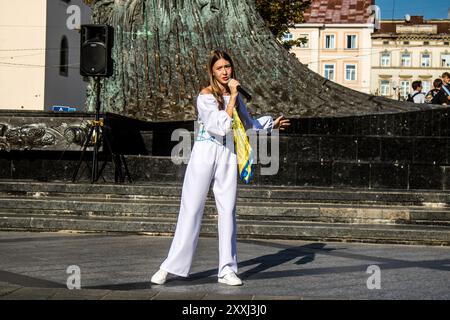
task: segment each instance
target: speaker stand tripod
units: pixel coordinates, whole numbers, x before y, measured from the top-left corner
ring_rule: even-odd
[[[100,77],[95,77],[96,89],[96,107],[95,120],[93,121],[88,134],[83,144],[81,156],[75,171],[72,177],[72,182],[76,181],[78,173],[84,159],[85,154],[89,145],[93,138],[93,149],[91,175],[91,183],[96,183],[101,175],[106,166],[107,160],[106,156],[103,164],[100,170],[98,165],[99,161],[99,150],[103,141],[103,153],[106,149],[110,156],[114,166],[115,182],[123,182],[122,163],[124,166],[128,180],[131,184],[132,181],[123,155],[114,155],[108,136],[107,132],[106,132],[103,119],[100,119]]]

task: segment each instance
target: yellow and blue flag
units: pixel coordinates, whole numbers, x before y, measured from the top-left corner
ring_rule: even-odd
[[[235,149],[237,156],[238,163],[238,167],[240,179],[246,183],[249,183],[253,175],[252,165],[253,163],[253,151],[244,127],[235,108],[233,111],[233,122],[232,126],[234,135]]]

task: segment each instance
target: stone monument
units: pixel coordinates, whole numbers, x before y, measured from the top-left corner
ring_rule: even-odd
[[[254,114],[283,114],[290,118],[343,116],[373,114],[418,110],[420,106],[369,95],[354,91],[332,82],[311,71],[286,50],[271,33],[257,12],[254,1],[249,0],[90,0],[94,23],[109,24],[115,28],[115,42],[113,50],[114,76],[104,80],[102,95],[103,108],[107,111],[148,121],[195,120],[195,97],[203,86],[207,85],[205,65],[210,51],[217,48],[227,50],[233,57],[237,66],[238,79],[254,93],[254,99],[249,107]],[[92,90],[87,105],[93,110],[95,96]]]

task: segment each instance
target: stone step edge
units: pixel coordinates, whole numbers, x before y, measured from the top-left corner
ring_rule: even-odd
[[[303,226],[291,227],[289,233],[286,232],[286,227],[267,226],[269,227],[238,224],[238,238],[289,239],[321,241],[332,241],[382,243],[450,246],[450,231],[431,230],[427,231],[412,230],[401,232],[397,230],[372,230],[348,227],[344,229],[329,228],[313,228],[310,226]],[[142,233],[156,235],[173,235],[173,226],[169,230],[165,224],[157,223],[151,223],[145,224],[137,222],[124,224],[121,222],[112,223],[111,221],[89,221],[89,224],[79,220],[63,221],[57,221],[45,219],[33,220],[24,218],[13,221],[5,221],[0,218],[0,230],[52,231],[73,230],[97,232],[113,232]],[[217,228],[213,225],[203,224],[200,236],[217,236]]]
[[[269,222],[272,224],[277,223],[285,223],[289,222],[294,223],[329,223],[351,225],[357,225],[361,224],[366,225],[397,225],[424,226],[450,227],[450,220],[434,220],[416,219],[410,220],[400,219],[396,220],[352,217],[302,217],[295,219],[284,219],[281,217],[276,217],[265,219],[257,217],[247,217],[238,215],[236,220],[240,222],[255,221],[258,223]],[[117,216],[91,215],[71,215],[66,213],[58,215],[50,215],[29,213],[25,215],[8,212],[0,212],[0,218],[18,217],[43,218],[64,218],[69,220],[84,217],[82,218],[97,219],[109,219],[112,221],[143,221],[154,219],[165,220],[169,222],[176,222],[178,218],[158,215],[152,215],[151,217],[123,215]],[[217,224],[217,216],[209,215],[204,215],[203,221],[216,222]]]
[[[305,227],[320,228],[345,229],[367,229],[383,231],[383,230],[408,231],[441,231],[450,233],[450,226],[437,226],[406,224],[365,224],[361,223],[353,224],[333,222],[299,221],[269,220],[271,221],[263,220],[237,219],[238,224],[255,227],[260,226],[294,227],[299,226]],[[138,219],[127,217],[122,217],[118,218],[114,217],[94,216],[79,216],[75,217],[71,216],[45,217],[26,214],[18,215],[11,215],[0,213],[0,220],[22,218],[34,220],[45,219],[43,220],[68,221],[84,221],[86,222],[99,221],[119,223],[132,223],[136,224],[143,223],[167,223],[173,225],[177,222],[177,218],[157,217],[142,217]],[[203,218],[202,224],[210,225],[217,225],[217,218]]]
[[[385,204],[337,203],[328,203],[308,201],[309,202],[285,202],[279,203],[259,201],[245,202],[238,201],[237,206],[243,208],[260,208],[265,209],[272,208],[293,209],[308,208],[313,209],[318,208],[331,209],[374,210],[393,210],[401,211],[410,210],[440,212],[445,213],[450,212],[450,207],[433,204],[417,205],[405,205],[393,204],[389,205]],[[112,206],[116,205],[127,206],[140,206],[144,205],[153,206],[159,205],[170,206],[180,206],[180,199],[119,199],[108,199],[86,198],[78,198],[73,201],[73,198],[45,197],[26,197],[13,196],[11,197],[0,197],[0,209],[5,208],[11,208],[8,206],[3,206],[1,202],[28,203],[34,203],[38,204],[43,202],[46,204],[50,203],[65,204],[72,206],[78,204],[88,204],[102,206]],[[215,200],[206,200],[206,207],[215,207]]]
[[[258,185],[244,186],[238,185],[238,193],[248,191],[253,192],[257,191],[266,193],[287,192],[315,192],[343,194],[344,193],[351,195],[360,194],[368,194],[377,195],[381,194],[400,195],[419,195],[446,196],[450,197],[450,191],[419,189],[410,190],[394,189],[371,189],[351,188],[347,187],[337,188],[295,186],[263,185],[265,186]],[[182,184],[178,183],[163,183],[157,182],[150,184],[113,184],[109,183],[101,184],[76,183],[58,182],[37,182],[33,180],[27,181],[18,181],[14,180],[10,181],[0,180],[0,192],[6,189],[2,187],[11,186],[15,188],[22,186],[28,188],[32,186],[46,187],[55,186],[75,189],[80,187],[85,188],[89,186],[93,189],[105,189],[109,188],[118,189],[124,189],[128,188],[137,189],[149,189],[174,188],[181,191]]]
[[[369,199],[341,199],[325,198],[303,197],[296,198],[292,197],[288,198],[247,197],[243,197],[238,194],[238,202],[243,204],[248,203],[259,203],[276,204],[281,203],[289,205],[308,203],[324,203],[343,204],[364,205],[397,206],[431,206],[450,207],[449,202],[437,202],[423,201],[423,199],[406,199],[399,201],[384,199],[377,200]],[[171,195],[143,195],[109,194],[80,194],[66,193],[44,192],[0,192],[0,198],[13,199],[65,199],[69,197],[76,200],[89,200],[102,202],[107,201],[115,202],[122,201],[138,201],[142,202],[149,201],[176,201],[180,202],[181,198],[179,194]],[[207,195],[207,201],[215,201],[213,195]],[[435,199],[441,201],[446,199]]]
[[[390,217],[381,213],[379,216],[367,216],[355,214],[335,214],[331,213],[315,214],[301,213],[295,214],[274,214],[270,215],[254,214],[247,214],[237,212],[237,219],[244,221],[270,221],[299,222],[315,222],[357,224],[363,223],[372,224],[391,224],[395,225],[410,224],[445,226],[450,225],[450,217],[444,216],[438,217],[429,212],[428,217],[422,213],[411,214],[403,216],[396,216]],[[169,213],[147,212],[143,213],[129,212],[124,212],[109,214],[103,212],[93,211],[60,210],[42,209],[27,209],[25,214],[21,209],[0,210],[0,216],[28,216],[41,217],[45,216],[50,217],[65,217],[69,219],[78,217],[93,218],[124,219],[131,219],[135,220],[140,219],[154,218],[165,219],[178,219],[178,213]],[[217,212],[212,213],[204,212],[203,219],[217,219]]]

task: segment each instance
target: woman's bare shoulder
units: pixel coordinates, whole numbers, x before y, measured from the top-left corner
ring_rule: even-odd
[[[213,93],[211,87],[206,87],[204,88],[200,91],[200,95],[212,94]]]

